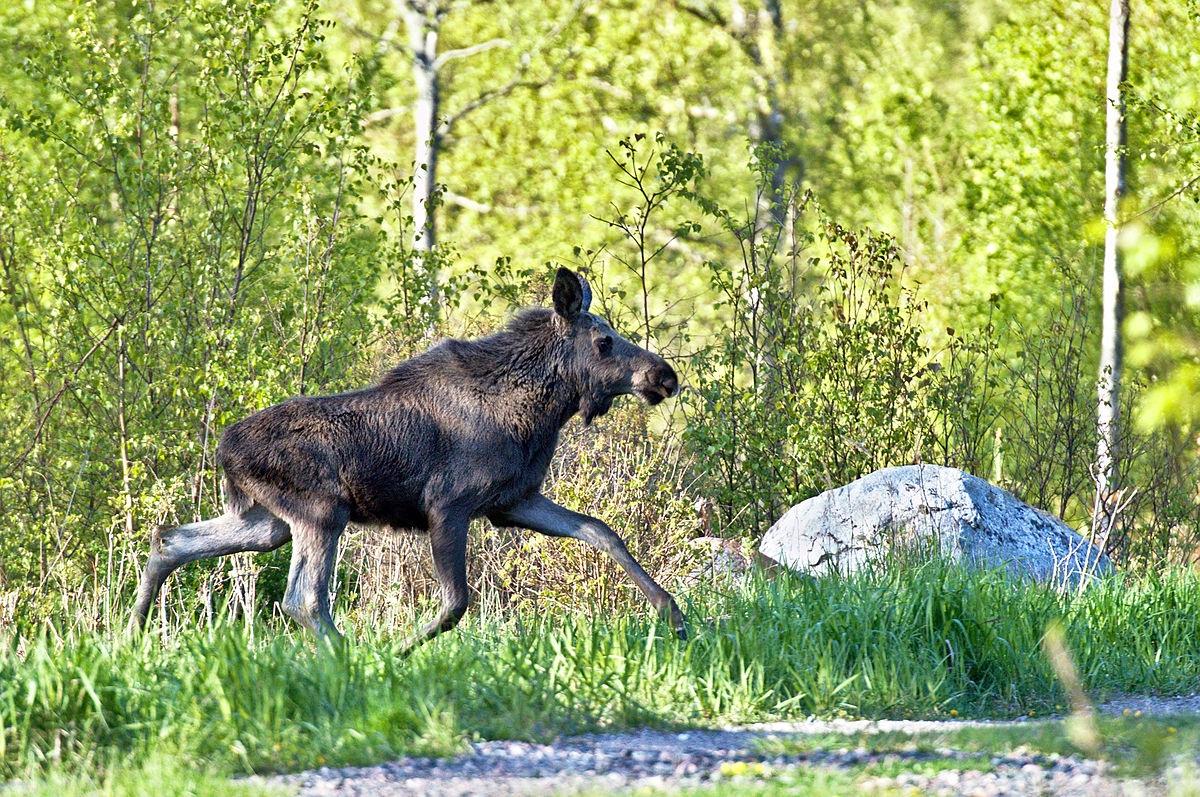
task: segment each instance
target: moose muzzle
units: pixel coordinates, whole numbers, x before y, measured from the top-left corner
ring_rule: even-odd
[[[638,396],[651,405],[656,405],[668,398],[678,395],[680,388],[677,374],[667,362],[655,356],[654,361],[645,369],[639,372],[635,378],[634,391]]]

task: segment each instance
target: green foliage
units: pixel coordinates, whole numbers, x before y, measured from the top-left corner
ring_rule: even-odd
[[[179,760],[173,760],[165,756],[157,756],[135,767],[126,767],[118,763],[104,768],[103,772],[73,772],[69,774],[57,770],[31,783],[18,783],[6,786],[11,793],[23,797],[156,797],[165,793],[182,797],[284,797],[290,790],[244,782],[234,782],[225,774],[185,765]]]
[[[1193,81],[1182,79],[1180,73],[1195,69],[1198,59],[1194,42],[1200,37],[1200,22],[1194,2],[1186,6],[1165,4],[1147,9],[1147,23],[1179,31],[1180,36],[1134,42],[1134,57],[1150,58],[1165,65],[1131,87],[1130,111],[1131,133],[1139,145],[1130,151],[1138,187],[1122,209],[1130,223],[1122,230],[1122,243],[1128,271],[1136,281],[1145,284],[1148,301],[1135,307],[1126,324],[1130,359],[1135,366],[1153,375],[1139,410],[1139,426],[1143,429],[1161,429],[1181,425],[1190,431],[1196,426],[1195,397],[1200,378],[1195,362],[1198,350],[1194,318],[1198,300],[1200,243],[1195,236],[1195,215],[1200,202],[1200,95]]]
[[[628,2],[451,5],[441,19],[443,133],[437,209],[442,244],[413,268],[409,62],[396,4],[379,0],[201,0],[183,5],[32,0],[0,6],[0,429],[0,618],[79,614],[86,625],[122,603],[151,527],[207,515],[219,505],[214,445],[227,423],[291,395],[355,387],[440,336],[488,331],[513,307],[543,299],[550,264],[569,263],[589,273],[602,314],[671,358],[685,378],[684,410],[609,418],[614,444],[570,431],[552,491],[614,523],[668,581],[690,572],[695,534],[753,537],[795,501],[883,465],[920,460],[964,466],[1083,528],[1090,513],[1097,254],[1103,103],[1104,9],[1078,0],[934,3],[917,0],[781,2],[775,24],[766,5]],[[1193,410],[1197,263],[1195,9],[1153,0],[1134,15],[1128,219],[1130,405],[1141,420],[1123,452],[1129,520],[1112,542],[1125,563],[1151,564],[1190,557],[1200,531]],[[480,529],[476,582],[499,601],[569,603],[573,592],[613,608],[632,594],[597,556]],[[272,602],[286,553],[257,565],[196,565],[175,578],[188,617]],[[364,532],[340,575],[356,602],[395,604],[427,594],[420,542],[386,543],[375,557]],[[714,499],[722,509],[715,527],[692,517],[696,499]]]
[[[640,134],[620,140],[616,154],[609,152],[609,157],[616,168],[615,182],[629,190],[634,204],[627,207],[614,206],[614,216],[600,220],[620,234],[619,246],[613,246],[608,253],[634,285],[633,297],[624,289],[611,285],[601,293],[600,306],[615,324],[623,322],[621,304],[634,306],[634,317],[639,320],[641,345],[650,347],[655,336],[655,325],[663,332],[662,318],[671,308],[651,309],[652,286],[658,281],[650,270],[651,263],[663,256],[674,242],[687,234],[700,231],[699,224],[683,218],[661,243],[651,238],[661,214],[668,204],[695,194],[696,183],[706,175],[701,155],[683,150],[659,132],[649,146],[642,145],[645,135]],[[621,299],[620,304],[606,301],[608,292]]]
[[[709,477],[708,486],[734,526],[760,533],[791,504],[880,468],[919,460],[939,419],[962,427],[967,413],[952,403],[971,394],[949,390],[963,386],[956,370],[942,375],[937,356],[924,341],[920,319],[928,306],[904,280],[900,253],[893,237],[868,231],[853,232],[836,223],[793,188],[781,217],[756,215],[741,222],[713,200],[701,198],[701,205],[741,244],[741,263],[709,261],[720,321],[716,344],[700,354],[695,367],[696,391],[686,433]],[[948,362],[956,365],[964,347],[956,342]],[[955,462],[957,451],[941,451],[947,462]],[[943,433],[943,447],[956,445]]]
[[[1085,684],[1094,690],[1189,690],[1199,667],[1196,577],[1160,567],[1192,557],[1200,534],[1195,427],[1200,256],[1196,3],[1139,3],[1133,23],[1129,117],[1131,171],[1123,237],[1130,287],[1128,404],[1139,418],[1121,455],[1127,521],[1110,541],[1124,563],[1144,569],[1075,597],[939,567],[838,580],[777,582],[691,595],[698,639],[679,648],[653,622],[623,613],[640,600],[611,562],[583,547],[480,527],[472,532],[472,578],[489,613],[400,664],[394,634],[431,595],[423,541],[351,531],[338,583],[357,646],[315,653],[265,616],[282,588],[288,554],[192,567],[176,576],[162,639],[114,639],[151,526],[210,514],[219,506],[214,444],[228,423],[288,396],[354,387],[443,335],[487,331],[514,307],[545,298],[547,272],[563,261],[589,274],[600,313],[675,361],[687,387],[678,415],[620,407],[595,430],[569,428],[547,490],[566,503],[609,520],[653,573],[678,588],[703,561],[696,535],[756,536],[793,502],[887,464],[929,460],[966,467],[1081,527],[1090,515],[1103,103],[1104,8],[1081,0],[780,2],[777,26],[765,4],[527,2],[455,6],[442,19],[444,133],[437,190],[441,245],[414,267],[408,63],[396,4],[382,0],[202,0],[181,4],[28,0],[0,5],[0,626],[11,633],[0,653],[0,779],[57,772],[56,792],[164,793],[186,778],[194,793],[220,793],[227,772],[364,761],[405,752],[448,753],[473,736],[542,736],[600,726],[846,714],[1039,713],[1062,699],[1038,645],[1047,622],[1061,617]]]
[[[16,28],[24,79],[39,89],[31,101],[9,93],[3,111],[0,168],[13,201],[4,217],[6,298],[13,312],[4,321],[13,341],[0,352],[7,386],[0,411],[10,432],[1,445],[7,478],[0,488],[3,517],[19,533],[5,536],[5,577],[21,582],[70,584],[82,574],[52,561],[71,552],[70,562],[140,541],[136,528],[204,511],[218,502],[211,459],[217,431],[233,419],[289,394],[334,386],[372,327],[361,308],[372,300],[377,279],[372,240],[354,205],[363,188],[362,151],[355,140],[362,100],[354,71],[336,72],[321,55],[327,23],[312,4],[200,2],[171,10],[86,3],[63,20],[41,18]]]

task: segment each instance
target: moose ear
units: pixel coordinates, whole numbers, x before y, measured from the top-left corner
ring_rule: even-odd
[[[575,274],[580,284],[582,297],[582,312],[588,312],[592,301],[592,292],[589,284],[582,274]]]
[[[569,322],[574,322],[582,312],[585,312],[590,304],[591,295],[590,288],[584,280],[565,267],[560,267],[557,271],[552,293],[555,312]]]

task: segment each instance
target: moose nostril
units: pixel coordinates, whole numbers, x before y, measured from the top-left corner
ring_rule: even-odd
[[[672,394],[676,392],[678,388],[678,380],[676,375],[672,370],[668,370],[662,375],[661,382],[662,387]]]

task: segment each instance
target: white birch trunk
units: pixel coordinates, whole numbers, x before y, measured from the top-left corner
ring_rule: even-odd
[[[1119,247],[1119,203],[1125,189],[1126,156],[1125,105],[1121,86],[1125,79],[1127,68],[1127,39],[1129,27],[1129,0],[1111,0],[1107,73],[1105,194],[1104,213],[1106,228],[1103,267],[1102,300],[1102,330],[1098,382],[1098,435],[1097,472],[1098,506],[1107,515],[1114,503],[1112,497],[1118,488],[1116,464],[1119,453],[1120,391],[1122,364],[1122,347],[1121,328],[1123,317],[1122,257]],[[1111,530],[1112,518],[1106,518],[1105,531]]]
[[[415,3],[409,0],[400,6],[407,27],[409,46],[412,56],[412,71],[416,96],[413,107],[414,147],[412,204],[414,267],[417,273],[428,285],[427,299],[432,305],[438,302],[437,275],[426,271],[434,268],[430,255],[436,243],[435,195],[438,156],[441,144],[438,117],[440,108],[439,77],[436,62],[438,48],[439,20],[435,3]]]

